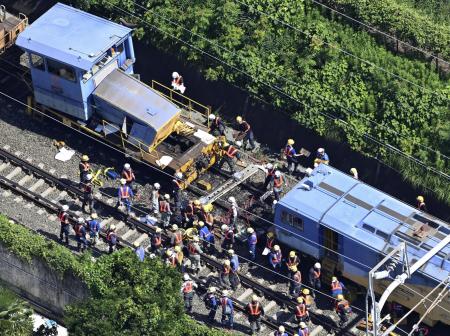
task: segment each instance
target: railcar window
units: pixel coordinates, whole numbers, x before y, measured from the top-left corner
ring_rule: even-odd
[[[117,45],[115,49],[117,53],[122,53],[124,49],[124,43],[119,43],[121,44]]]
[[[302,231],[304,230],[304,225],[302,219],[292,214],[285,211],[282,211],[281,218],[282,222],[289,225],[294,227]]]
[[[367,224],[363,224],[362,227],[364,229],[372,233],[376,232],[375,231],[375,228],[374,228],[371,226]]]
[[[389,236],[387,233],[383,232],[384,231],[377,230],[376,235],[377,235],[382,238],[386,241],[388,240]]]
[[[64,79],[75,82],[76,78],[75,72],[73,68],[72,67],[62,63],[49,59],[47,59],[48,72],[52,73]]]
[[[33,67],[40,70],[45,71],[45,65],[44,60],[40,55],[34,54],[31,53],[31,63]]]

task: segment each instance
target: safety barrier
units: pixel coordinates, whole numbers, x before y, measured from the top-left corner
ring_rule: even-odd
[[[170,100],[177,105],[183,107],[186,112],[188,113],[187,117],[191,120],[191,113],[194,112],[200,113],[206,117],[208,122],[208,128],[209,126],[209,120],[208,118],[211,113],[211,107],[202,104],[192,99],[187,97],[180,93],[152,79],[151,87],[156,91],[166,98]]]

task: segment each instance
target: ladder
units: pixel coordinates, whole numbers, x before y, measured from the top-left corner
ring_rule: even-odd
[[[264,171],[264,167],[261,165],[250,164],[242,170],[233,174],[233,176],[220,186],[215,189],[210,193],[200,198],[200,202],[204,205],[215,201],[239,185],[259,171],[259,170]]]

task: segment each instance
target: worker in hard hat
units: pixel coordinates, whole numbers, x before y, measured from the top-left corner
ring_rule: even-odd
[[[222,118],[211,113],[208,117],[210,130],[210,133],[215,136],[225,136],[225,125],[222,120]]]
[[[118,189],[118,201],[116,207],[123,205],[125,204],[127,216],[131,212],[132,200],[134,196],[134,194],[131,188],[126,184],[126,180],[123,178],[121,178],[120,181],[121,186]]]
[[[159,214],[159,208],[160,192],[160,188],[161,188],[160,184],[156,182],[156,183],[153,184],[151,194],[151,210],[152,210],[154,214]]]
[[[278,331],[277,329],[274,333],[274,336],[288,336],[288,334],[285,330],[285,327],[283,326],[279,326]]]
[[[281,196],[281,194],[283,191],[283,187],[286,186],[286,182],[284,178],[282,173],[278,170],[276,170],[274,175],[273,186],[273,192],[275,199],[275,200],[279,201]]]
[[[183,95],[186,89],[186,88],[184,85],[184,81],[182,76],[177,72],[173,72],[172,75],[172,80],[171,85],[173,89],[174,90],[179,92]]]
[[[80,183],[80,185],[85,181],[86,177],[86,175],[92,172],[90,164],[88,155],[84,154],[85,155],[82,155],[79,165]]]
[[[423,196],[417,196],[416,200],[417,202],[417,209],[424,212],[428,212],[427,209],[425,202],[425,200]]]
[[[218,164],[217,168],[221,170],[225,162],[226,163],[227,163],[230,173],[233,174],[235,173],[235,160],[240,160],[241,156],[237,148],[230,144],[226,142],[224,143],[220,143],[220,147],[222,151],[222,157]]]
[[[210,231],[203,221],[199,221],[198,224],[200,229],[199,232],[199,237],[202,242],[203,247],[206,252],[211,254],[214,248],[214,235]]]
[[[344,290],[346,290],[346,288],[342,282],[338,280],[339,279],[335,276],[332,277],[330,288],[331,286],[331,296],[336,299],[338,295],[344,294]]]
[[[247,314],[251,329],[253,335],[261,330],[261,317],[265,315],[264,309],[262,305],[259,301],[259,298],[255,295],[253,295],[252,298],[251,302],[248,303],[245,309],[245,310]]]
[[[220,304],[222,308],[222,312],[221,323],[223,327],[227,327],[229,329],[233,329],[234,319],[234,305],[232,300],[229,296],[229,292],[225,289],[222,293],[220,300]]]
[[[279,271],[281,270],[282,260],[282,253],[279,245],[274,245],[270,254],[269,255],[269,263],[275,271]]]
[[[358,174],[358,172],[356,168],[351,168],[350,171],[351,175],[352,173],[353,178],[358,179],[359,179]]]
[[[109,252],[110,254],[114,252],[116,248],[117,242],[117,235],[116,228],[114,224],[113,224],[108,228],[107,233],[106,240],[107,240],[109,247]]]
[[[89,230],[90,242],[91,246],[95,246],[98,243],[99,235],[101,228],[97,213],[92,213],[90,217],[87,221],[88,226]]]
[[[200,254],[204,252],[203,251],[200,246],[199,243],[199,238],[198,236],[194,236],[192,240],[192,241],[189,242],[188,247],[189,255],[194,273],[198,273],[202,264],[200,264],[201,258]]]
[[[180,172],[176,172],[178,173],[175,173],[174,177],[171,182],[172,182],[172,197],[174,202],[174,206],[176,210],[180,209],[181,207],[181,192],[182,190],[184,185],[183,180],[183,174]]]
[[[297,323],[304,322],[308,322],[309,320],[309,310],[307,306],[303,297],[304,296],[300,296],[295,300],[297,300],[297,304],[294,310],[294,312]]]
[[[89,208],[88,213],[92,213],[94,208],[94,186],[92,182],[93,175],[90,173],[85,176],[84,180],[81,185],[82,187],[83,195],[83,199],[82,208],[83,212],[86,212],[86,206]]]
[[[308,328],[305,322],[300,322],[299,325],[298,335],[301,336],[309,336],[310,333]]]
[[[184,305],[187,313],[191,313],[192,311],[192,303],[194,295],[194,290],[198,287],[197,285],[190,277],[187,273],[183,273],[183,283],[181,287],[181,292],[183,295],[184,301]]]
[[[328,165],[329,163],[329,157],[324,148],[319,148],[316,153],[316,157],[314,161],[314,167],[316,167],[320,164],[322,163]]]
[[[139,261],[143,262],[145,257],[145,251],[143,247],[139,242],[136,241],[133,243],[134,249],[135,247],[134,251],[136,255],[137,256]]]
[[[309,273],[309,283],[311,287],[311,293],[313,297],[315,297],[315,293],[314,291],[315,289],[320,291],[321,287],[321,265],[318,261],[310,268]]]
[[[230,262],[231,270],[229,277],[229,279],[231,286],[233,290],[237,289],[240,283],[239,274],[238,276],[239,267],[240,263],[239,262],[238,255],[233,251],[235,250],[231,249],[227,251],[228,257]]]
[[[123,178],[126,180],[126,184],[132,189],[135,194],[136,194],[136,190],[133,186],[133,184],[135,181],[136,180],[134,172],[129,163],[125,163],[121,174],[121,178]]]
[[[293,266],[298,267],[300,260],[296,252],[294,251],[290,251],[289,254],[288,258],[286,260],[286,266],[288,270],[288,276],[291,277],[293,270]]]
[[[84,219],[80,217],[77,221],[74,226],[74,228],[77,244],[77,250],[82,252],[86,249],[87,245],[86,234],[85,221]]]
[[[230,275],[232,271],[231,265],[231,261],[227,259],[228,260],[223,261],[221,270],[220,271],[219,279],[220,285],[224,288],[228,288],[231,286]]]
[[[230,227],[234,229],[236,228],[236,225],[238,217],[238,206],[235,197],[231,196],[227,199],[230,204],[229,212],[230,216]]]
[[[256,256],[256,249],[257,239],[257,235],[254,229],[250,227],[247,230],[247,240],[249,255],[249,259],[252,261],[254,261]]]
[[[174,224],[171,226],[170,239],[171,246],[183,246],[183,233],[181,229],[179,229],[178,225]]]
[[[221,246],[223,250],[228,250],[233,248],[233,245],[235,241],[235,237],[233,228],[231,228],[228,226],[224,224],[221,226],[221,230],[223,237],[222,245]]]
[[[254,135],[251,127],[249,123],[246,121],[240,116],[239,115],[236,119],[236,120],[238,124],[238,129],[239,131],[235,138],[235,140],[242,140],[243,142],[243,149],[245,150],[247,146],[247,143],[249,143],[251,148],[249,149],[253,150],[256,148],[254,140]]]
[[[301,293],[301,297],[302,297],[307,308],[308,309],[310,309],[315,304],[315,300],[311,293],[310,289],[306,288],[303,288]]]
[[[296,265],[292,266],[290,270],[291,274],[290,279],[290,284],[289,291],[290,295],[294,296],[295,297],[299,295],[301,290],[302,284],[302,276],[300,270],[299,270]]]
[[[68,246],[69,242],[70,223],[69,221],[69,212],[68,214],[69,206],[65,203],[58,214],[58,218],[60,222],[60,240],[62,243],[64,236],[65,238],[65,242]]]
[[[273,231],[269,231],[266,235],[266,241],[265,248],[262,254],[263,255],[269,255],[273,248],[275,244],[275,235]]]
[[[168,228],[170,224],[170,221],[172,213],[171,209],[170,200],[170,196],[169,194],[165,194],[162,200],[160,200],[159,205],[159,211],[161,215],[161,220],[163,228]]]
[[[152,236],[151,241],[151,251],[155,254],[161,256],[163,252],[162,239],[162,229],[158,227],[156,227],[155,232]]]
[[[276,168],[272,163],[268,163],[264,166],[265,174],[266,174],[264,183],[263,188],[263,190],[267,190],[272,183],[275,175]]]
[[[298,164],[299,164],[298,157],[302,156],[302,154],[301,153],[297,153],[294,147],[295,141],[292,139],[288,139],[286,145],[284,149],[284,156],[286,157],[287,163],[287,167],[290,174],[294,174],[297,170]]]
[[[340,319],[339,325],[341,326],[345,324],[348,320],[348,315],[350,315],[352,311],[348,301],[346,300],[342,294],[341,294],[337,296],[336,301],[335,310],[338,315]]]
[[[211,287],[207,289],[207,294],[204,298],[205,307],[209,310],[208,317],[209,322],[214,322],[217,309],[219,306],[219,299],[216,293],[217,292],[217,288],[215,287]]]

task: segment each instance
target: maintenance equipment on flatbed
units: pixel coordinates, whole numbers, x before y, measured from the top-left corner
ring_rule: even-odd
[[[14,15],[6,11],[5,5],[0,5],[0,55],[8,48],[13,45],[17,38],[19,34],[25,29],[28,24],[28,19],[25,15],[21,13],[17,16]]]

